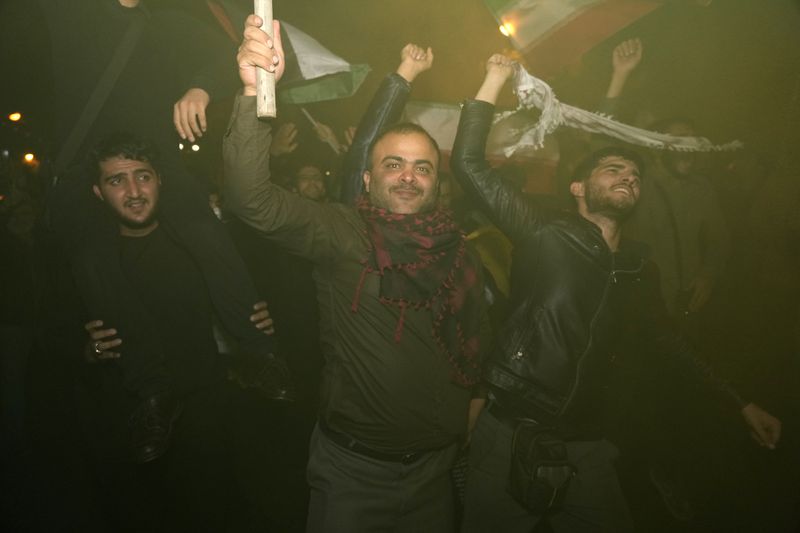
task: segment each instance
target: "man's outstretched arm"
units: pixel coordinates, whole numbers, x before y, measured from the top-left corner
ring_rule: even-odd
[[[751,436],[759,445],[771,449],[775,448],[781,436],[781,421],[747,399],[743,399],[730,383],[718,375],[709,364],[699,357],[684,339],[676,333],[668,314],[661,292],[658,268],[653,262],[647,263],[639,284],[642,305],[637,308],[638,318],[646,333],[646,337],[652,341],[656,352],[679,363],[689,376],[693,377],[711,387],[729,399],[729,403],[736,406],[750,430]]]
[[[605,99],[599,107],[598,111],[604,114],[613,116],[617,114],[620,99],[629,77],[636,69],[640,63],[643,55],[643,46],[640,39],[634,38],[622,42],[612,51],[612,75],[605,95]]]
[[[243,41],[237,56],[243,94],[237,97],[227,131],[223,139],[223,154],[225,173],[225,200],[230,212],[290,252],[315,261],[329,256],[337,245],[332,242],[335,232],[332,228],[342,219],[332,214],[332,210],[287,191],[271,182],[269,164],[269,149],[271,142],[271,121],[260,121],[256,116],[256,68],[261,67],[273,72],[279,80],[283,72],[283,53],[276,21],[274,43],[260,27],[261,19],[252,14],[246,21]]]
[[[450,162],[451,169],[465,191],[476,200],[492,220],[512,241],[534,228],[541,219],[543,213],[530,204],[528,200],[518,191],[514,190],[501,179],[500,172],[492,168],[485,156],[486,144],[493,119],[494,107],[501,90],[514,73],[514,61],[501,54],[495,54],[487,61],[485,78],[474,99],[464,102]]]

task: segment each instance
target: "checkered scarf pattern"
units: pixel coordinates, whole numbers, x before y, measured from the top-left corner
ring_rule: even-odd
[[[353,301],[352,311],[357,312],[361,289],[368,273],[377,273],[380,277],[380,302],[398,308],[400,313],[394,336],[395,342],[401,342],[406,309],[429,309],[433,318],[433,338],[452,366],[454,382],[470,387],[480,379],[479,334],[483,304],[482,286],[480,282],[480,264],[473,254],[467,253],[465,237],[448,210],[440,209],[425,213],[401,215],[371,205],[364,195],[357,200],[357,208],[366,225],[366,233],[371,246],[368,255],[362,262],[364,267]]]

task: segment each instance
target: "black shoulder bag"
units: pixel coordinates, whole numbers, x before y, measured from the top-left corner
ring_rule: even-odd
[[[553,428],[545,427],[530,421],[523,420],[519,422],[514,432],[512,444],[508,492],[517,502],[535,515],[543,515],[559,511],[562,505],[570,482],[578,470],[568,461],[566,443],[554,433]]]

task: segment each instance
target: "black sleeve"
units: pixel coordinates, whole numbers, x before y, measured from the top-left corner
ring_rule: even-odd
[[[382,130],[398,120],[407,100],[411,86],[403,77],[393,72],[385,78],[372,100],[357,129],[351,146],[343,161],[342,174],[342,188],[340,196],[340,201],[345,204],[352,204],[362,191],[363,183],[363,174],[368,166],[368,154],[371,144]]]
[[[677,365],[682,374],[697,382],[702,383],[722,394],[731,406],[741,409],[750,402],[741,397],[730,383],[718,375],[708,363],[699,357],[684,337],[677,332],[666,308],[660,288],[660,274],[657,266],[651,261],[646,264],[642,276],[640,286],[639,304],[636,308],[639,313],[640,325],[645,338],[653,347],[656,354]]]
[[[513,241],[518,239],[527,233],[534,232],[549,216],[550,210],[527,200],[521,192],[515,190],[501,179],[501,172],[492,168],[485,156],[485,148],[493,118],[494,106],[486,102],[475,100],[468,100],[463,105],[457,133],[450,162],[451,170],[464,190],[476,201],[487,214],[495,225]]]

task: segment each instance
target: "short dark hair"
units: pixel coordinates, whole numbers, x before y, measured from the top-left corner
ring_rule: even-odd
[[[437,171],[441,158],[441,152],[437,141],[420,125],[410,122],[402,122],[383,128],[370,145],[368,150],[367,169],[372,170],[372,160],[375,147],[383,138],[391,134],[400,134],[404,135],[417,133],[425,136],[434,148],[437,155]]]
[[[592,172],[602,160],[608,157],[620,157],[635,164],[639,171],[640,179],[644,174],[644,162],[642,158],[638,153],[631,149],[619,146],[608,146],[593,152],[583,159],[578,165],[570,178],[569,183],[582,182],[589,178]]]
[[[86,169],[92,183],[96,184],[100,177],[100,163],[109,159],[116,157],[150,163],[157,173],[160,161],[160,153],[154,144],[145,139],[127,131],[118,131],[103,137],[88,154],[86,164]]]
[[[330,164],[329,166],[325,160],[324,162],[322,157],[308,156],[309,157],[297,158],[287,162],[286,169],[289,176],[292,181],[296,181],[298,175],[301,170],[307,167],[312,167],[318,169],[323,176],[329,171]]]

